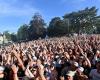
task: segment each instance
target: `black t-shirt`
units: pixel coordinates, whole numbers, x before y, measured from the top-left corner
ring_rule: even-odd
[[[18,72],[18,77],[22,77],[25,76],[25,72],[21,69],[19,69]]]
[[[84,74],[88,76],[89,76],[89,74],[91,70],[92,69],[88,67],[84,67]]]

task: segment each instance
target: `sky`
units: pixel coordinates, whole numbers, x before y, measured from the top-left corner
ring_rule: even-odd
[[[100,12],[100,0],[0,0],[0,32],[6,31],[7,30],[11,32],[17,32],[18,28],[22,25],[25,24],[29,24],[30,20],[31,20],[33,15],[35,14],[33,13],[37,13],[37,12],[41,14],[46,23],[49,23],[52,18],[60,16],[58,17],[62,17],[64,14],[69,13],[71,12],[80,10],[85,8],[88,7],[97,6],[95,7],[99,9],[98,14],[99,16]]]

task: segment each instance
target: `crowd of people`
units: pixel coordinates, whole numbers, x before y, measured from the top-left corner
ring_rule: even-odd
[[[36,40],[27,42],[15,43],[12,44],[8,46],[2,47],[0,49],[0,80],[100,80],[100,36],[98,35],[94,35],[92,36],[86,36],[68,37],[55,38]]]

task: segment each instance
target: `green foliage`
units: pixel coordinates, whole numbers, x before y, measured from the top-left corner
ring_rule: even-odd
[[[17,36],[18,40],[22,41],[25,40],[30,40],[37,39],[41,37],[41,38],[45,38],[46,34],[46,29],[44,28],[45,24],[43,18],[42,20],[42,16],[38,13],[37,13],[33,16],[32,20],[31,20],[29,25],[27,25],[25,24],[20,27],[17,32]]]
[[[97,16],[97,13],[98,9],[96,9],[96,7],[87,8],[89,7],[85,8],[84,10],[79,10],[81,11],[74,12],[67,14],[66,13],[63,17],[63,20],[60,19],[60,17],[57,17],[53,18],[49,24],[49,27],[47,28],[48,34],[48,36],[52,37],[55,36],[61,36],[66,34],[75,33],[88,33],[86,34],[99,33],[100,31],[99,27],[100,25],[100,16]]]
[[[30,40],[37,39],[41,37],[41,38],[45,38],[46,34],[47,35],[50,37],[63,36],[67,34],[74,33],[85,33],[89,34],[96,33],[100,33],[100,16],[97,15],[98,8],[97,10],[96,7],[87,8],[89,7],[85,8],[84,10],[79,10],[81,11],[74,12],[67,14],[64,15],[63,18],[58,17],[54,17],[53,20],[52,18],[47,28],[45,28],[46,24],[44,21],[44,20],[40,14],[39,13],[35,13],[32,19],[29,24],[30,25],[25,24],[20,27],[17,32],[17,34],[11,34],[7,31],[4,32],[5,35],[8,40],[16,41],[19,40]]]
[[[44,20],[43,20],[41,15],[39,13],[35,13],[35,15],[34,15],[32,20],[30,21],[29,30],[29,36],[30,40],[34,39],[38,39],[39,37],[44,38],[46,35],[46,29],[44,28],[45,24]]]
[[[11,33],[10,35],[9,31],[4,31],[3,33],[6,37],[6,38],[9,42],[11,39]]]
[[[11,35],[11,39],[13,42],[17,42],[18,40],[17,39],[17,35],[13,33]]]
[[[93,33],[94,29],[93,26],[95,26],[99,25],[98,20],[99,17],[100,19],[100,16],[97,16],[97,11],[99,10],[95,8],[97,7],[93,7],[91,8],[86,8],[83,10],[81,10],[77,12],[73,12],[69,14],[64,15],[63,17],[64,19],[68,18],[70,21],[71,25],[70,30],[74,30],[74,32],[78,33],[82,32],[80,33]]]
[[[23,25],[18,29],[17,36],[18,40],[28,40],[29,36],[28,29],[28,25],[25,24]]]
[[[61,36],[65,35],[68,31],[68,28],[65,21],[61,20],[60,17],[56,17],[52,19],[50,23],[48,29],[47,27],[48,35],[48,36],[52,37],[57,36]]]

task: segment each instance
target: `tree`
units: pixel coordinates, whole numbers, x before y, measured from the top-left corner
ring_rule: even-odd
[[[38,39],[39,37],[44,38],[46,35],[46,30],[44,26],[46,25],[43,19],[42,20],[42,16],[38,13],[35,13],[31,21],[30,20],[29,29],[30,35],[29,33],[30,37],[29,36],[30,40],[34,39]]]
[[[11,33],[10,35],[9,31],[4,31],[3,33],[8,41],[12,40],[11,39]]]
[[[11,40],[14,42],[18,41],[17,36],[16,34],[12,33],[11,36]]]
[[[18,29],[17,36],[18,40],[28,40],[29,36],[28,27],[29,26],[25,24],[23,25]]]
[[[99,18],[100,18],[98,15],[97,17],[97,13],[98,9],[95,8],[97,7],[93,7],[89,8],[85,8],[84,10],[81,10],[77,12],[73,12],[69,14],[64,15],[63,17],[64,19],[68,18],[71,22],[71,26],[70,29],[73,30],[75,31],[73,32],[81,33],[79,32],[85,33],[83,32],[89,33],[93,33],[94,29],[93,26],[97,26],[98,25],[97,20]]]
[[[52,37],[57,36],[61,36],[65,35],[68,31],[68,29],[65,21],[61,20],[60,17],[57,17],[53,18],[49,24],[49,27],[47,28],[48,34],[48,36]]]

